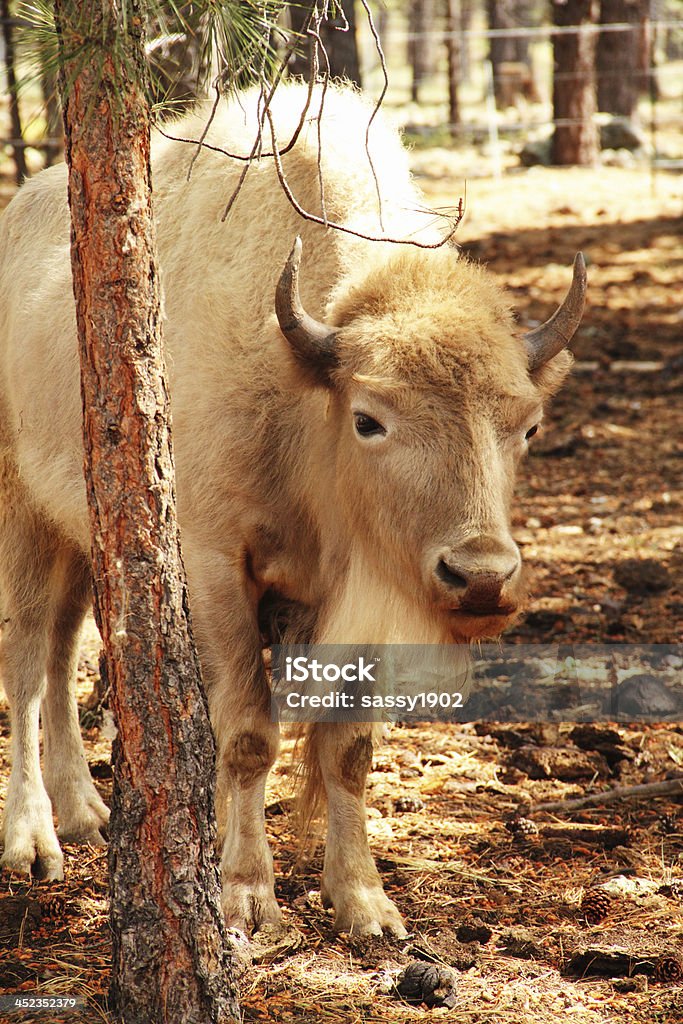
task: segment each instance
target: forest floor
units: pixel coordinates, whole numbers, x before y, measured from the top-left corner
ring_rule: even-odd
[[[243,986],[244,1020],[337,1024],[448,1021],[511,1024],[556,1022],[670,1024],[683,1019],[683,805],[679,796],[556,813],[528,811],[535,804],[621,785],[666,780],[683,768],[683,726],[623,724],[576,730],[570,724],[446,725],[393,726],[376,756],[368,787],[370,841],[386,885],[412,930],[404,942],[335,935],[319,897],[320,848],[300,867],[290,814],[293,770],[285,757],[271,777],[267,811],[280,899],[291,931],[280,948],[261,948]],[[598,171],[541,169],[468,182],[466,215],[457,239],[510,289],[522,325],[538,323],[553,311],[568,285],[573,254],[582,248],[589,264],[589,301],[584,323],[575,340],[576,371],[551,409],[521,476],[514,521],[515,535],[534,574],[529,612],[507,642],[661,644],[681,642],[683,627],[683,178],[659,174],[654,193],[646,173],[607,167]],[[105,852],[66,846],[66,882],[30,883],[4,873],[0,881],[0,993],[66,993],[83,997],[86,1008],[66,1019],[105,1022],[110,953]],[[402,1001],[392,987],[402,969],[413,960],[455,969],[453,1005],[431,1009]],[[444,151],[415,153],[416,168],[431,205],[455,206],[463,188],[459,164]],[[106,799],[111,787],[108,741],[94,724],[84,731],[92,773]],[[90,641],[81,664],[82,698],[91,691],[97,663],[96,641]],[[0,796],[9,772],[8,718],[0,704]],[[60,1020],[53,1012],[6,1020]],[[582,903],[585,892],[597,889],[605,895]],[[535,826],[514,821],[521,811]],[[682,661],[669,661],[680,677]]]

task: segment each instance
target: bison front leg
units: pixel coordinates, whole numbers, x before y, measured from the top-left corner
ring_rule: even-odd
[[[328,831],[324,862],[321,894],[324,905],[335,909],[335,928],[355,934],[376,935],[388,932],[403,938],[407,933],[397,908],[384,892],[381,880],[369,849],[366,826],[365,787],[367,774],[372,764],[372,729],[371,725],[338,723],[313,725],[310,750],[317,755],[328,802]]]

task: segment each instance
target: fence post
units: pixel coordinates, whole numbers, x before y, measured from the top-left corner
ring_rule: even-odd
[[[493,68],[491,61],[484,61],[486,89],[486,108],[489,142],[493,167],[493,176],[498,180],[502,175],[502,166],[500,146],[498,131],[496,102],[495,98]]]

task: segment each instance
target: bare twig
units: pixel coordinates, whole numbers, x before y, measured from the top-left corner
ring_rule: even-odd
[[[196,161],[198,158],[207,135],[215,117],[220,101],[221,95],[218,80],[214,84],[216,95],[209,117],[204,127],[200,138],[197,143],[197,149],[191,160],[188,170],[187,177],[187,181],[189,181]]]
[[[311,73],[308,80],[311,85],[317,81],[319,74],[319,57],[321,51],[324,58],[325,66],[319,112],[316,119],[317,125],[317,143],[318,147],[317,166],[322,217],[327,224],[324,177],[322,171],[322,114],[329,84],[330,68],[329,58],[320,33],[320,27],[323,16],[314,8],[316,15],[306,32],[314,38],[314,44],[311,55]]]
[[[172,141],[195,146],[219,153],[229,158],[250,164],[254,160],[255,149],[249,154],[234,153],[220,146],[205,141],[206,131],[203,132],[200,139],[181,137],[172,135],[157,125],[156,130],[164,137]],[[280,155],[285,155],[295,146],[306,119],[306,115],[309,110],[315,84],[315,79],[311,75],[307,98],[297,126],[290,140],[282,150]],[[275,74],[267,101],[268,106],[275,90],[279,84],[296,47],[296,42],[292,42],[286,50]],[[259,138],[263,127],[264,115],[262,111],[260,115]],[[271,158],[273,153],[261,152],[260,157]],[[260,101],[264,91],[262,82],[262,89]]]
[[[640,784],[613,788],[581,798],[552,801],[534,805],[526,813],[532,813],[547,811],[557,812],[568,811],[615,802],[621,800],[636,800],[673,794],[683,794],[683,774],[673,779],[655,783]]]
[[[158,131],[169,140],[197,146],[188,171],[188,180],[202,147],[245,164],[221,217],[222,222],[226,220],[242,189],[248,173],[255,159],[270,158],[274,160],[278,180],[288,201],[302,218],[365,240],[408,245],[425,249],[439,249],[451,240],[464,214],[464,205],[461,197],[454,215],[432,211],[435,217],[445,218],[450,224],[449,229],[439,241],[431,243],[409,238],[393,238],[385,234],[380,186],[370,150],[369,135],[372,124],[379,111],[388,87],[388,74],[381,44],[367,0],[361,0],[379,56],[384,82],[380,95],[370,115],[366,129],[365,148],[378,199],[378,216],[381,235],[371,235],[330,220],[326,209],[324,176],[322,170],[322,119],[330,72],[329,59],[320,34],[321,23],[328,15],[329,0],[319,6],[314,4],[302,32],[314,40],[311,56],[311,72],[306,100],[297,125],[288,143],[280,149],[270,108],[276,90],[283,76],[296,45],[293,41],[287,48],[267,92],[265,78],[261,76],[257,110],[258,127],[254,143],[249,154],[233,153],[223,147],[205,141],[217,110],[219,85],[215,85],[217,95],[200,138],[192,139],[175,136],[159,127]],[[322,79],[321,101],[316,113],[318,148],[318,175],[322,216],[314,215],[302,207],[292,192],[283,169],[282,157],[293,149],[303,128],[312,102],[314,88],[319,75]],[[263,129],[267,118],[273,143],[271,152],[263,152]],[[321,51],[325,62],[324,72],[320,76],[320,55]]]
[[[272,113],[268,109],[267,116],[270,125],[273,150],[273,157],[278,178],[281,187],[287,199],[302,219],[369,241],[412,246],[423,249],[438,249],[448,243],[455,233],[463,215],[463,204],[460,198],[456,217],[448,217],[451,222],[451,227],[448,233],[439,241],[432,243],[423,242],[413,239],[405,238],[401,239],[383,235],[377,236],[358,231],[342,224],[324,219],[305,210],[296,199],[285,176],[278,148],[277,139]]]
[[[377,194],[380,229],[384,232],[384,227],[382,211],[382,200],[377,176],[369,147],[369,139],[370,129],[375,118],[378,113],[383,102],[389,85],[388,72],[380,38],[376,28],[371,10],[366,0],[361,0],[374,41],[377,53],[379,58],[383,76],[383,86],[367,125],[366,132],[366,152],[369,164],[374,180]]]

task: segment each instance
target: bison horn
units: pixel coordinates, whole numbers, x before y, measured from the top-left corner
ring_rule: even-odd
[[[281,331],[289,343],[296,357],[306,364],[313,364],[317,369],[328,370],[337,365],[336,338],[334,330],[310,316],[302,306],[299,292],[298,279],[302,248],[301,238],[297,237],[277,285],[275,301],[276,312]]]
[[[529,371],[534,371],[541,367],[568,345],[580,323],[585,303],[587,281],[585,264],[583,254],[578,252],[573,263],[573,279],[568,293],[561,305],[549,320],[525,335],[525,341],[528,352]]]

